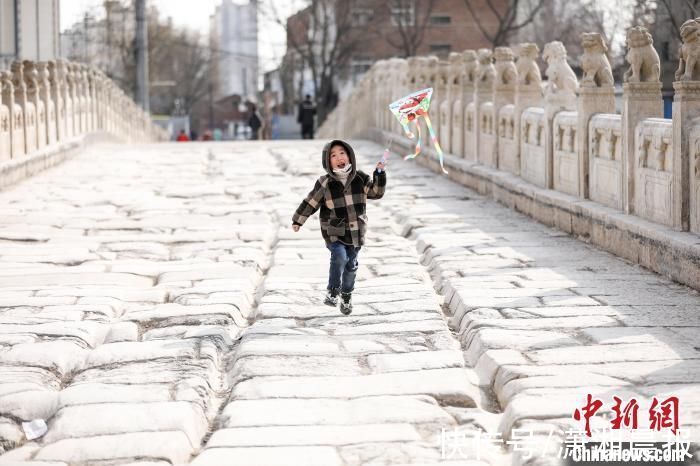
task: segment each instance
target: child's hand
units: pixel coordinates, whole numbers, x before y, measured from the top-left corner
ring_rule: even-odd
[[[383,162],[381,161],[377,163],[376,170],[380,172],[384,171],[385,170],[386,162]]]
[[[300,227],[299,225],[295,224],[294,225],[293,223],[292,228],[294,232],[298,232]]]

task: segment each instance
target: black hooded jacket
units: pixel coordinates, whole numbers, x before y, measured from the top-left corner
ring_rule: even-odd
[[[333,140],[325,145],[322,154],[322,165],[326,173],[317,180],[314,187],[300,205],[292,217],[293,224],[301,225],[320,208],[320,221],[322,234],[326,243],[340,241],[348,245],[359,247],[363,245],[367,226],[366,205],[367,199],[380,199],[384,194],[386,183],[386,173],[375,171],[372,177],[361,171],[357,170],[355,154],[351,146],[346,142],[339,140]],[[348,155],[352,168],[345,185],[333,174],[330,168],[330,148],[337,143],[344,147]],[[344,227],[344,234],[329,234],[329,226]]]

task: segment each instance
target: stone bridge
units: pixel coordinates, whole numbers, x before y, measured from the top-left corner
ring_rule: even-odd
[[[322,304],[329,259],[314,218],[297,234],[289,228],[291,214],[320,171],[320,141],[93,145],[68,161],[0,192],[0,435],[0,464],[192,464],[196,465],[525,464],[528,447],[534,460],[555,462],[565,431],[584,427],[571,417],[591,393],[606,404],[592,420],[592,428],[605,426],[615,396],[640,403],[640,426],[646,426],[651,399],[680,398],[680,426],[697,437],[700,405],[700,299],[696,292],[533,220],[413,162],[390,159],[386,197],[369,205],[369,240],[361,252],[354,313],[347,317]],[[372,142],[356,140],[360,168],[370,169],[384,150]],[[38,439],[27,440],[22,424],[44,419],[49,430]],[[457,441],[453,434],[471,435],[481,431],[483,443]],[[514,452],[514,444],[526,431],[529,437]]]
[[[696,132],[692,123],[694,81],[679,83],[674,120],[659,119],[656,84],[627,85],[623,115],[613,114],[610,87],[589,69],[594,85],[567,95],[567,84],[540,109],[538,87],[509,87],[524,65],[511,68],[512,53],[498,49],[495,69],[485,51],[478,85],[444,78],[456,94],[446,94],[430,73],[406,75],[414,82],[386,90],[380,63],[320,131],[328,137],[361,135],[352,140],[361,170],[370,171],[385,149],[370,139],[394,138],[396,154],[411,148],[382,107],[373,108],[375,92],[403,92],[411,86],[435,85],[438,109],[453,109],[438,120],[448,176],[441,175],[432,147],[411,162],[389,155],[387,195],[368,206],[369,234],[361,253],[354,312],[348,317],[322,304],[329,260],[315,218],[294,234],[290,216],[319,174],[322,141],[207,143],[149,143],[164,136],[99,73],[71,64],[22,64],[3,74],[0,138],[0,318],[0,465],[438,465],[560,464],[565,445],[582,441],[587,419],[595,436],[621,422],[627,440],[663,442],[677,426],[674,448],[688,447],[685,464],[700,463],[700,295],[700,249],[691,201],[690,151]],[[652,97],[651,111],[638,110],[650,99],[632,97],[635,90]],[[446,74],[450,64],[436,62]]]

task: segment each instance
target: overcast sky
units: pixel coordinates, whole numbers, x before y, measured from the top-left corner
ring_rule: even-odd
[[[221,0],[148,0],[148,5],[156,5],[162,17],[172,17],[174,24],[183,25],[207,34],[209,29],[209,18]],[[270,19],[269,15],[259,14],[259,51],[261,71],[268,71],[277,67],[285,51],[285,34],[283,28]],[[61,10],[61,30],[71,27],[74,23],[82,20],[86,11],[94,15],[104,15],[103,0],[62,0],[60,4]],[[303,4],[302,0],[263,0],[261,8],[271,5],[276,7],[280,15],[285,17],[296,11]],[[243,0],[234,0],[235,3],[247,3]]]

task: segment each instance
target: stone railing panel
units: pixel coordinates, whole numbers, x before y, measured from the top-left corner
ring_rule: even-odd
[[[590,199],[612,208],[623,210],[623,163],[621,138],[622,122],[620,115],[606,114],[597,114],[590,119],[589,130]]]
[[[502,107],[499,112],[498,119],[498,168],[514,174],[519,174],[519,152],[516,146],[517,142],[517,133],[515,127],[515,104],[510,104]]]
[[[480,163],[495,168],[497,164],[495,149],[496,147],[496,134],[494,124],[494,106],[493,102],[484,102],[479,109],[479,146],[477,152],[477,158]]]
[[[538,186],[543,187],[547,187],[546,170],[547,164],[545,146],[545,114],[543,108],[533,107],[529,107],[522,113],[520,131],[520,170],[522,178]]]
[[[650,118],[642,121],[637,125],[635,139],[636,146],[635,155],[636,168],[635,191],[635,214],[641,217],[673,228],[673,217],[674,207],[678,201],[675,197],[674,190],[673,129],[672,120],[657,118]]]
[[[566,111],[557,113],[553,121],[553,189],[557,191],[575,196],[579,196],[578,164],[577,127],[578,116],[576,112],[570,111]]]

